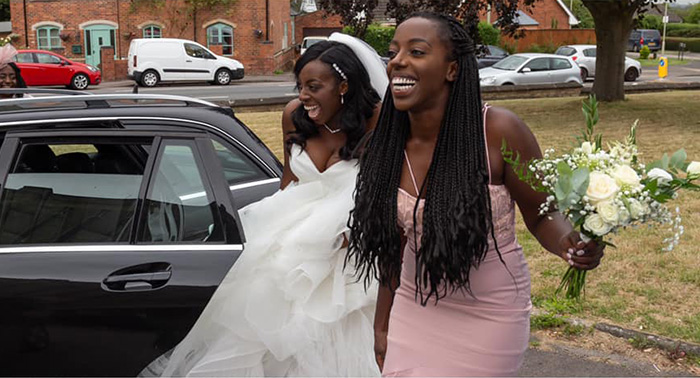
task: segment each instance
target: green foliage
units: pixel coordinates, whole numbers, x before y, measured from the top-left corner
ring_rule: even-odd
[[[505,41],[499,46],[502,48],[510,54],[513,54],[517,52],[517,42],[510,43],[506,41]]]
[[[0,21],[9,21],[11,20],[10,7],[10,0],[0,0]]]
[[[662,19],[660,16],[648,14],[643,14],[640,18],[638,22],[638,29],[651,29],[662,30],[663,26]]]
[[[284,71],[280,69],[276,69],[273,73],[276,75],[280,75],[284,73]]]
[[[700,24],[700,3],[696,4],[691,8],[687,17],[688,18],[683,20],[687,22],[694,24]]]
[[[482,44],[487,45],[493,45],[498,46],[500,42],[500,31],[490,23],[484,21],[480,21],[478,25],[478,31],[480,40]]]
[[[545,298],[533,296],[532,301],[533,305],[547,312],[561,315],[578,313],[582,311],[582,306],[581,302],[569,299],[564,299],[557,297],[549,297]]]
[[[644,60],[648,59],[651,52],[648,46],[644,45],[640,50],[639,53],[639,57]]]
[[[563,331],[562,331],[564,335],[569,337],[578,336],[582,335],[588,329],[586,326],[579,324],[576,325],[572,324],[566,324],[564,327]]]
[[[589,10],[584,6],[582,0],[573,0],[573,7],[572,12],[580,22],[573,27],[577,28],[582,28],[586,29],[595,27],[595,24]]]
[[[558,46],[551,42],[550,42],[544,45],[534,44],[533,44],[528,47],[525,52],[540,53],[553,53],[557,50]]]
[[[387,56],[389,45],[394,35],[395,27],[387,27],[374,24],[369,26],[368,26],[364,36],[362,39],[375,49],[380,56]],[[343,33],[351,35],[355,35],[354,27],[349,26],[345,26],[342,30]]]
[[[667,31],[666,33],[667,37],[696,37],[694,38],[700,37],[700,25],[698,24],[689,23],[673,24],[669,23],[667,26]]]
[[[652,347],[656,345],[650,340],[643,336],[636,336],[633,338],[628,339],[628,342],[635,348],[641,350],[647,349]]]
[[[540,330],[554,328],[559,327],[565,324],[565,321],[562,317],[550,314],[544,313],[546,314],[533,315],[530,319],[530,323],[531,329]]]
[[[679,50],[679,45],[681,42],[686,44],[685,51],[697,52],[700,53],[700,38],[688,38],[666,37],[666,46],[667,50],[672,50],[676,51]]]

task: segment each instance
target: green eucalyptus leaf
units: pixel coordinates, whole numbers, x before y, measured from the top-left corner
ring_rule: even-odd
[[[685,150],[681,148],[672,155],[670,162],[670,166],[674,168],[681,169],[683,169],[684,163],[687,158],[687,154]]]
[[[572,178],[572,188],[574,192],[582,196],[585,194],[588,188],[590,177],[590,173],[587,167],[580,167],[573,171]]]

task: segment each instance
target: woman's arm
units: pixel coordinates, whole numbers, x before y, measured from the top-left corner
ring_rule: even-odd
[[[519,208],[528,229],[544,248],[565,260],[568,264],[581,269],[593,269],[599,264],[603,254],[604,246],[600,245],[593,241],[586,243],[582,242],[579,233],[574,230],[570,222],[559,212],[552,212],[545,215],[539,215],[539,206],[546,201],[546,193],[537,192],[519,178],[511,166],[504,162],[502,155],[498,149],[497,159],[491,159],[497,172],[508,189]],[[525,162],[542,157],[541,151],[536,139],[529,128],[513,113],[501,108],[491,108],[487,114],[487,136],[491,147],[495,143],[500,147],[504,139],[507,144],[507,148],[520,154],[521,161]],[[489,152],[493,155],[495,149],[491,148]]]
[[[394,299],[395,292],[400,283],[398,276],[391,283],[379,286],[374,323],[375,342],[374,347],[376,360],[381,372],[383,367],[387,346],[387,339],[390,314]],[[406,238],[401,233],[401,259],[403,259],[403,252],[406,242]]]
[[[282,125],[284,160],[283,173],[280,184],[280,188],[283,189],[292,181],[298,181],[298,179],[291,170],[289,163],[289,152],[287,148],[287,141],[292,133],[296,131],[296,129],[292,121],[292,114],[302,103],[297,99],[292,99],[285,107],[283,112]]]

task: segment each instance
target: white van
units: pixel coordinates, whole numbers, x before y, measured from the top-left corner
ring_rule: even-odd
[[[128,77],[143,86],[152,87],[163,81],[206,81],[226,86],[231,80],[244,78],[244,67],[239,61],[232,59],[215,55],[209,50],[196,42],[180,39],[163,38],[161,39],[133,39],[130,44],[128,56]]]
[[[302,42],[300,48],[300,54],[304,54],[304,53],[309,47],[318,42],[328,40],[328,37],[322,36],[308,36],[310,37],[305,37]]]

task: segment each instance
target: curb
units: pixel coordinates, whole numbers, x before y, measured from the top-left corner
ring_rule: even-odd
[[[601,322],[597,323],[592,321],[565,316],[557,314],[552,314],[546,311],[537,308],[533,308],[532,315],[549,315],[557,318],[573,326],[583,326],[607,333],[613,336],[626,339],[639,339],[647,341],[651,345],[659,349],[671,352],[677,353],[681,351],[687,354],[691,354],[696,356],[700,356],[700,345],[673,339],[666,337],[621,327]]]

